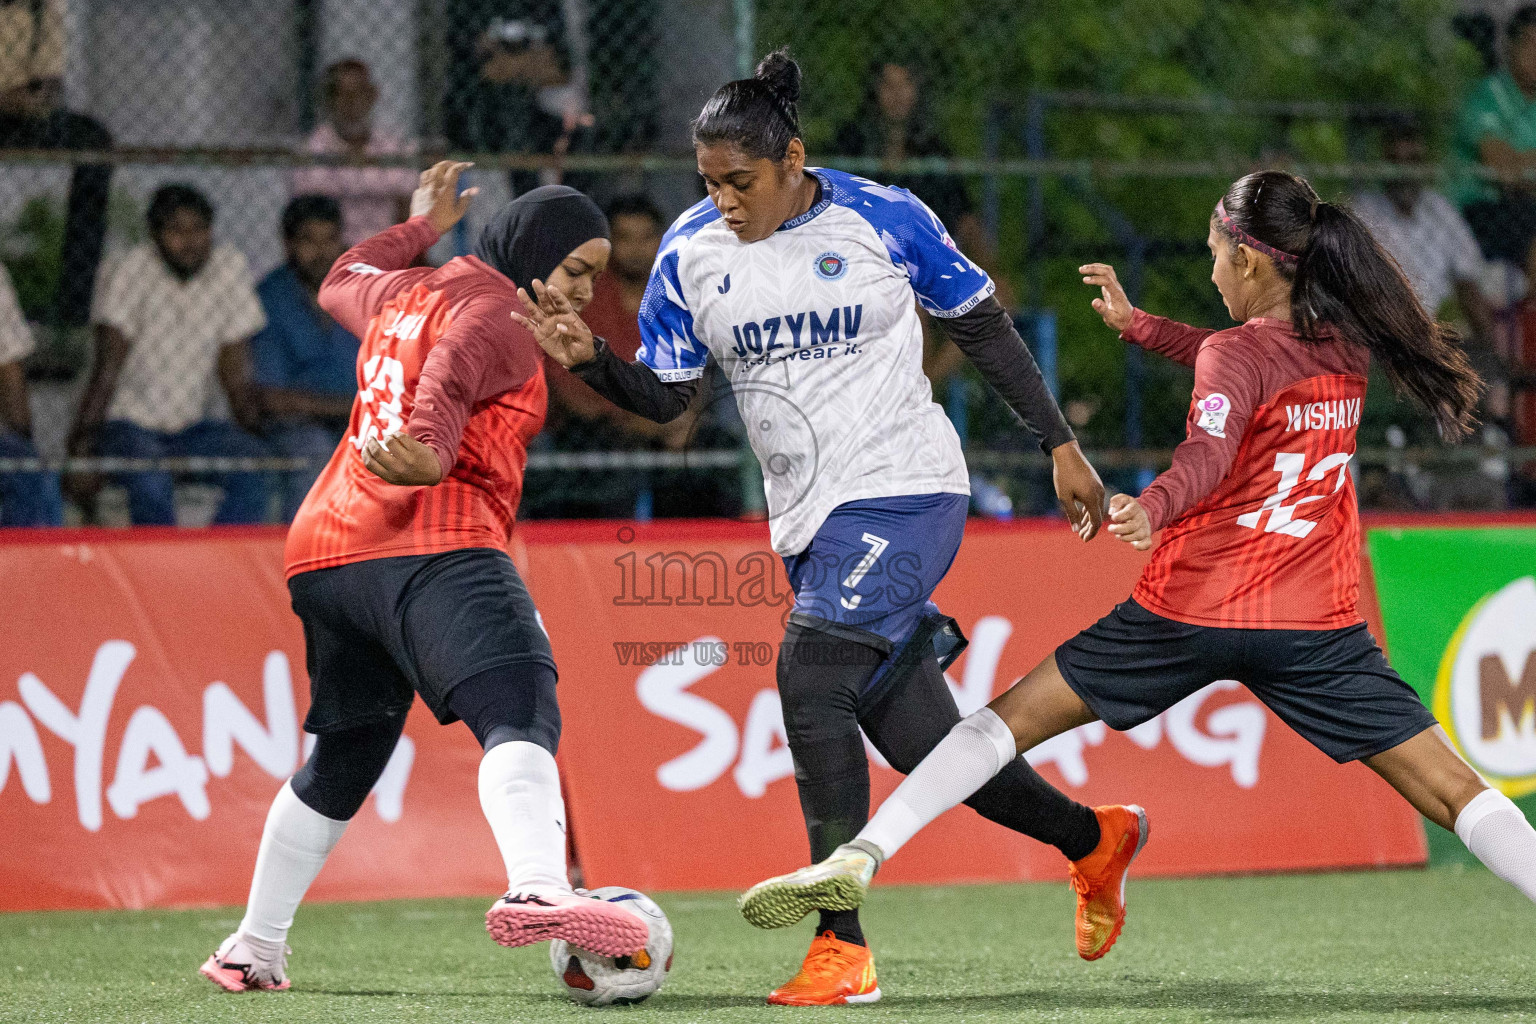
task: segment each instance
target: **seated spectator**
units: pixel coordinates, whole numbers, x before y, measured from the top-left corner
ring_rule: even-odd
[[[413,155],[417,150],[411,142],[378,129],[373,116],[379,94],[367,64],[358,59],[344,59],[327,67],[324,80],[324,118],[307,139],[304,150],[312,155],[358,158]],[[418,182],[418,172],[407,167],[364,167],[323,166],[297,169],[291,178],[294,193],[330,195],[340,201],[344,222],[343,239],[348,247],[408,218],[410,196]]]
[[[1455,152],[1464,166],[1479,165],[1496,175],[1492,182],[1468,173],[1460,177],[1453,194],[1486,258],[1505,261],[1525,271],[1529,280],[1536,281],[1536,182],[1525,179],[1526,172],[1536,169],[1536,3],[1518,8],[1506,26],[1506,66],[1480,81],[1465,101],[1458,118],[1455,137]]]
[[[1474,331],[1481,338],[1491,338],[1494,329],[1493,310],[1479,288],[1487,269],[1481,252],[1464,218],[1444,196],[1417,180],[1402,179],[1388,183],[1384,188],[1366,191],[1355,198],[1354,209],[1386,250],[1397,260],[1426,309],[1436,313],[1453,294]],[[1429,161],[1428,143],[1416,121],[1389,122],[1384,131],[1383,150],[1388,163],[1421,166]]]
[[[105,280],[93,314],[97,327],[96,360],[70,436],[70,453],[149,459],[180,456],[264,457],[270,453],[254,432],[260,425],[259,403],[247,377],[247,340],[266,324],[243,254],[229,245],[212,245],[213,206],[201,192],[186,184],[168,184],[155,192],[146,215],[151,241],[133,248]],[[168,471],[122,473],[133,524],[175,524],[173,481]],[[223,475],[224,496],[215,523],[256,523],[266,518],[267,488],[263,473],[240,472]],[[236,423],[221,417],[220,386]]]
[[[449,17],[459,30],[452,32],[451,49],[455,50],[446,105],[447,135],[455,146],[474,152],[563,156],[574,149],[590,149],[592,118],[579,91],[572,86],[568,63],[560,45],[557,8],[540,12],[552,18],[548,23],[532,18],[485,17],[490,8],[475,0],[472,11],[464,10],[459,18]],[[560,171],[513,170],[509,175],[509,187],[516,196],[540,185],[561,183]],[[479,22],[470,36],[470,22]]]
[[[346,247],[342,241],[342,213],[337,202],[327,196],[310,195],[293,198],[283,211],[281,225],[286,262],[270,272],[256,288],[268,323],[251,341],[252,374],[268,418],[267,438],[278,452],[289,457],[310,459],[312,467],[283,474],[282,507],[283,522],[291,521],[308,490],[344,434],[357,388],[356,365],[359,341],[320,308],[317,295],[324,278]]]
[[[105,150],[113,144],[108,131],[95,120],[60,106],[65,46],[65,0],[0,3],[0,147],[78,150]],[[75,167],[68,197],[56,310],[61,325],[82,328],[89,320],[94,285],[102,252],[112,167],[103,163]]]
[[[21,312],[9,275],[0,267],[0,458],[35,458],[39,454],[32,442],[32,424],[23,359],[33,351],[34,343],[31,331]],[[62,526],[62,505],[58,475],[50,472],[14,473],[0,472],[0,527]]]

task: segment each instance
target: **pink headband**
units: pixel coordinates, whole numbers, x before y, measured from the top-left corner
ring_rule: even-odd
[[[1238,241],[1278,261],[1285,263],[1295,263],[1299,260],[1296,255],[1282,251],[1259,240],[1238,227],[1224,208],[1224,201],[1219,200],[1215,208],[1215,215],[1221,223]]]

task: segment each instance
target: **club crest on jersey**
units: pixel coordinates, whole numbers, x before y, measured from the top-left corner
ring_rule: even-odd
[[[817,256],[815,263],[815,273],[824,280],[838,280],[846,274],[847,266],[845,258],[834,251],[829,251]]]
[[[1196,404],[1199,412],[1197,425],[1211,435],[1220,438],[1225,438],[1225,424],[1231,409],[1230,399],[1220,393],[1215,393],[1203,399],[1197,400]]]

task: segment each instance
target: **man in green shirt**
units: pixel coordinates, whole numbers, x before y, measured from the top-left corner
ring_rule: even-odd
[[[1536,177],[1528,180],[1525,175],[1536,171],[1536,3],[1520,7],[1506,24],[1506,66],[1480,82],[1464,102],[1456,127],[1455,153],[1465,172],[1454,185],[1454,197],[1487,258],[1506,261],[1524,269],[1531,280],[1536,280],[1536,252],[1532,252],[1536,234]],[[1469,171],[1476,164],[1494,175],[1494,181]]]

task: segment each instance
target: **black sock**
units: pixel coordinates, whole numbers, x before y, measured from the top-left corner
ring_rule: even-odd
[[[1070,860],[1078,860],[1092,852],[1100,841],[1100,828],[1092,808],[1072,800],[1047,782],[1021,757],[1014,760],[965,802],[985,818],[1058,848]]]
[[[1072,861],[1091,853],[1100,840],[1099,827],[1093,809],[1076,802],[1051,785],[1022,758],[1017,758],[964,802],[991,821],[1057,848]],[[902,678],[895,680],[874,706],[862,710],[860,721],[871,740],[897,770],[908,774],[945,736],[960,717],[937,660],[930,654]]]
[[[837,911],[821,910],[817,930],[818,935],[831,931],[838,940],[866,947],[867,943],[862,931],[857,910]]]

